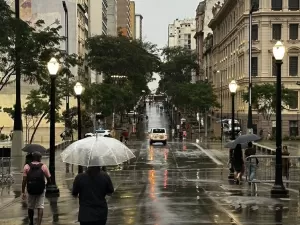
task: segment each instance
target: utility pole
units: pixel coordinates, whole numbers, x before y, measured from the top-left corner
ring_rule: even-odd
[[[71,133],[69,132],[70,130],[70,119],[69,94],[69,77],[70,76],[66,75],[67,83],[66,104],[66,110],[65,127],[66,135],[69,140]],[[65,1],[62,1],[63,6],[65,14],[65,38],[66,38],[65,42],[65,46],[66,54],[69,54],[69,31],[68,27],[69,23],[68,19],[68,9]]]
[[[12,145],[11,150],[11,154],[14,159],[16,163],[16,167],[22,166],[18,164],[20,163],[18,162],[22,163],[22,149],[24,144],[23,141],[23,132],[22,119],[21,98],[21,62],[19,53],[20,41],[19,27],[20,21],[19,23],[20,17],[20,4],[19,0],[15,0],[15,16],[17,21],[15,29],[16,33],[15,46],[15,60],[16,60],[15,64],[16,78],[15,83],[16,87],[15,104],[14,125],[13,130]]]

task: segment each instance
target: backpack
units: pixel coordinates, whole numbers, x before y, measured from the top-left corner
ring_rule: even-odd
[[[33,164],[31,163],[27,165],[29,165],[30,169],[28,172],[27,177],[27,192],[31,195],[42,195],[45,189],[45,177],[44,173],[42,169],[43,164],[42,163],[38,164]]]

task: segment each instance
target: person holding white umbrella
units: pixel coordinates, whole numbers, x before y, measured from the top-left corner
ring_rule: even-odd
[[[121,142],[116,139],[107,137],[99,137],[96,136],[92,137],[88,137],[75,142],[66,148],[61,154],[63,162],[75,165],[85,166],[88,168],[86,172],[78,175],[74,180],[72,193],[75,197],[79,196],[79,206],[80,204],[78,219],[81,225],[105,225],[106,223],[108,211],[107,203],[105,197],[107,195],[111,195],[114,191],[113,185],[111,180],[107,173],[100,168],[102,167],[119,165],[135,157],[135,156],[129,148]]]
[[[78,174],[74,181],[73,186],[72,195],[75,197],[79,196],[79,209],[78,220],[80,223],[80,225],[106,225],[107,218],[108,212],[108,208],[106,200],[106,195],[111,195],[114,191],[113,185],[111,180],[108,174],[101,170],[100,166],[93,167],[89,167],[85,173]]]

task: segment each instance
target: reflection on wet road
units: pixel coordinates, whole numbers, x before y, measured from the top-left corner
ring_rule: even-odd
[[[108,224],[117,225],[187,225],[191,224],[210,225],[214,224],[223,225],[248,225],[252,224],[259,225],[271,225],[280,224],[283,219],[286,225],[293,225],[299,223],[299,214],[300,208],[297,198],[293,198],[286,200],[271,199],[265,196],[270,190],[264,187],[259,191],[260,197],[251,196],[248,185],[236,185],[229,183],[227,178],[228,170],[225,165],[219,164],[212,160],[210,154],[192,143],[169,140],[167,147],[159,144],[150,146],[147,138],[131,142],[130,146],[137,156],[129,165],[124,165],[123,170],[110,172],[116,191],[113,196],[108,198],[109,212]],[[77,199],[72,198],[70,194],[73,176],[64,174],[64,164],[57,162],[57,180],[61,193],[61,197],[47,199],[45,203],[45,215],[44,224],[55,224],[60,225],[75,224],[77,220],[78,204]],[[0,200],[0,224],[11,225],[28,224],[26,204],[16,197],[20,196],[20,177],[16,176],[16,185],[2,189],[2,196]],[[142,128],[146,137],[149,129],[157,127],[164,127],[168,129],[167,116],[158,112],[155,106],[147,107],[148,123]]]

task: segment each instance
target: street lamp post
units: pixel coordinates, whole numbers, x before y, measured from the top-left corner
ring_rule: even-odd
[[[83,91],[83,87],[80,82],[77,82],[74,87],[74,91],[76,95],[77,99],[77,106],[78,122],[78,140],[82,139],[81,138],[82,132],[82,127],[81,106],[81,95]],[[83,168],[82,166],[78,166],[78,173],[82,173],[83,172]]]
[[[69,77],[70,76],[66,75],[67,81],[67,86],[66,103],[66,112],[65,127],[66,133],[67,138],[70,138],[71,133],[69,132],[71,128],[70,129],[71,123],[70,119],[69,94]],[[63,7],[65,14],[65,38],[66,38],[65,42],[65,46],[66,54],[69,54],[69,19],[68,8],[65,1],[62,1]]]
[[[55,83],[56,75],[58,71],[60,66],[56,59],[56,58],[53,57],[48,63],[47,65],[51,80],[50,104],[50,150],[49,165],[49,169],[51,176],[51,180],[50,184],[47,185],[46,192],[48,194],[59,194],[59,190],[56,184],[55,173],[55,121],[56,117],[55,106],[55,89],[56,91]]]
[[[134,107],[134,113],[133,117],[134,121],[134,125],[136,122],[136,107]]]
[[[235,112],[234,101],[235,95],[237,88],[237,84],[235,80],[232,80],[229,85],[229,89],[231,93],[232,101],[232,110],[231,127],[231,139],[234,140],[235,140],[235,120],[234,116]],[[232,163],[231,162],[230,172],[228,177],[229,179],[233,179],[234,177],[234,171]],[[230,161],[232,161],[233,153],[233,149],[230,149],[229,152],[229,157]]]
[[[145,93],[146,93],[145,90],[142,90],[143,95],[144,107],[146,107],[146,101],[145,96],[146,98]]]
[[[21,39],[19,30],[19,21],[16,25],[15,30],[16,30],[15,51],[15,61],[16,59],[15,68],[15,74],[16,72],[15,81],[15,103],[14,124],[13,128],[12,145],[12,156],[15,157],[19,157],[20,160],[22,155],[21,150],[23,147],[23,132],[22,119],[21,98],[21,61],[19,52],[20,44],[20,39]],[[15,17],[18,21],[20,18],[20,2],[19,0],[15,0]],[[17,163],[19,167],[19,159],[18,161]]]
[[[220,74],[220,106],[221,104],[220,108],[221,106],[220,113],[220,126],[221,136],[220,134],[221,138],[221,143],[223,143],[223,86],[222,71],[219,71],[218,69],[217,73]],[[221,144],[222,146],[223,148],[223,144]]]
[[[288,191],[285,189],[282,178],[282,123],[282,110],[281,97],[282,99],[281,91],[282,93],[281,87],[282,89],[281,82],[281,68],[282,62],[285,52],[285,48],[283,44],[279,41],[278,41],[273,48],[273,54],[276,61],[277,72],[276,83],[276,155],[275,178],[275,182],[273,187],[271,190],[271,195],[277,197],[283,197],[288,195]]]

